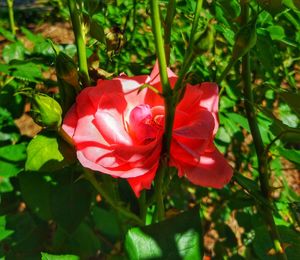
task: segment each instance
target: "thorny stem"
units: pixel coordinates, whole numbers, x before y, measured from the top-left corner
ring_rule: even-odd
[[[82,24],[80,12],[76,5],[76,1],[74,0],[68,0],[69,11],[70,13],[73,28],[73,32],[74,32],[77,50],[77,54],[79,63],[79,70],[83,77],[83,82],[84,86],[88,86],[90,84],[90,80],[88,70],[86,51],[85,40],[85,35],[83,29],[83,24]]]
[[[203,0],[198,0],[195,13],[190,39],[190,43],[185,55],[182,68],[180,69],[179,77],[172,91],[168,78],[166,56],[164,46],[164,42],[162,34],[158,0],[150,0],[152,26],[155,42],[156,50],[158,58],[160,75],[165,105],[165,130],[163,138],[163,145],[161,155],[161,161],[156,175],[155,184],[155,195],[157,210],[157,218],[159,221],[164,219],[163,187],[164,183],[164,178],[168,172],[169,158],[171,144],[173,124],[175,116],[175,109],[181,95],[184,91],[183,81],[186,73],[190,67],[194,58],[193,53],[194,35],[198,27],[201,9]],[[170,4],[174,1],[170,0],[167,17],[167,33],[165,30],[165,36],[168,44],[170,35],[169,34],[170,27],[169,20],[175,11],[175,5],[171,7]]]
[[[163,137],[163,145],[161,155],[161,162],[158,170],[156,175],[155,184],[155,193],[156,203],[158,215],[158,220],[163,220],[165,214],[163,198],[163,182],[165,174],[165,169],[168,165],[171,142],[175,108],[173,100],[173,92],[170,85],[167,72],[167,66],[165,53],[164,46],[164,42],[161,28],[161,24],[159,6],[158,0],[150,0],[151,15],[152,23],[152,28],[154,36],[157,55],[159,64],[159,68],[160,76],[163,92],[165,107],[165,131]]]
[[[258,160],[259,168],[259,173],[260,185],[262,194],[267,200],[270,206],[272,202],[269,195],[270,191],[268,176],[268,163],[267,158],[264,151],[265,151],[264,146],[258,124],[254,107],[253,105],[254,101],[252,89],[251,84],[251,77],[250,58],[249,51],[242,59],[242,79],[244,88],[245,106],[248,121],[253,139],[254,144]],[[287,258],[281,245],[280,241],[280,236],[278,231],[273,217],[272,212],[269,207],[261,207],[262,213],[269,230],[270,234],[272,238],[277,258],[286,260]],[[247,0],[241,0],[241,9],[242,23],[243,25],[247,24],[248,20],[249,12],[249,8]]]

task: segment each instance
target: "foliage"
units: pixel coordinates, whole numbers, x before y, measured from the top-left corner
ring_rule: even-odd
[[[138,200],[126,181],[95,173],[92,181],[76,160],[75,151],[60,127],[61,119],[74,102],[77,94],[85,86],[84,77],[77,67],[76,47],[73,43],[62,44],[56,39],[48,39],[36,31],[39,26],[50,22],[65,26],[70,23],[67,0],[44,1],[37,7],[36,3],[25,9],[16,0],[14,6],[17,35],[13,34],[8,27],[8,8],[1,8],[0,29],[1,41],[0,80],[0,257],[11,259],[199,259],[203,255],[216,259],[276,259],[276,252],[265,221],[265,210],[271,213],[282,240],[282,245],[289,260],[299,257],[300,229],[300,112],[299,108],[300,60],[300,17],[299,0],[271,1],[249,0],[251,22],[255,22],[255,27],[249,25],[256,35],[255,40],[238,41],[239,37],[246,29],[241,24],[242,10],[238,0],[228,1],[224,0],[204,1],[199,23],[204,24],[204,32],[213,28],[213,35],[199,34],[210,43],[198,41],[199,54],[193,56],[193,63],[184,80],[193,84],[206,81],[217,82],[222,78],[220,84],[219,130],[216,136],[215,143],[232,165],[235,173],[231,182],[221,190],[195,186],[174,174],[166,185],[164,200],[167,220],[156,223],[156,205],[151,203],[155,190],[144,191]],[[156,59],[155,47],[148,1],[110,1],[83,0],[77,2],[81,11],[91,85],[95,85],[98,79],[110,79],[124,72],[128,75],[142,75],[150,73]],[[170,67],[177,73],[182,66],[191,38],[191,28],[197,1],[177,0],[175,17],[172,21]],[[35,114],[28,108],[34,106],[32,97],[39,96],[51,99],[52,104],[61,105],[57,109],[47,106],[48,111],[58,111],[59,116],[50,113],[50,119],[55,117],[54,128],[37,121],[41,126],[37,135],[25,134],[19,118]],[[252,138],[253,133],[245,107],[245,102],[249,102],[255,112],[264,150],[263,155],[268,164],[269,198],[261,190],[261,178],[256,148]],[[241,72],[242,62],[240,58],[249,52],[252,78],[253,102],[245,99]],[[160,1],[161,17],[166,18],[169,1]],[[232,63],[232,55],[238,47],[240,52]],[[141,226],[132,216],[144,221],[145,226]],[[221,76],[227,67],[227,73]]]

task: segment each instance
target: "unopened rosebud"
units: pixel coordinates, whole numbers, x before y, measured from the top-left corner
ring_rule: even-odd
[[[238,60],[239,58],[244,56],[249,50],[255,46],[257,38],[256,29],[256,21],[252,21],[240,29],[236,36],[235,43],[233,49],[232,59],[234,60]]]
[[[61,107],[58,102],[54,99],[46,95],[42,94],[35,94],[33,97],[32,102],[32,106],[31,110],[32,116],[35,122],[39,125],[43,127],[51,128],[56,129],[61,125],[62,119],[62,111]]]
[[[59,53],[56,58],[56,71],[58,79],[65,81],[76,89],[80,88],[79,87],[79,78],[76,64],[74,62],[69,56],[62,52],[59,52]]]
[[[208,25],[204,31],[198,32],[195,35],[195,42],[193,48],[194,52],[197,54],[201,54],[210,50],[211,50],[214,44],[215,29],[214,28],[212,24],[208,24]]]

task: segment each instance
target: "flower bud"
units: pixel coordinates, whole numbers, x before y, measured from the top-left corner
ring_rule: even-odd
[[[61,107],[58,102],[54,99],[46,95],[38,93],[40,94],[34,94],[32,101],[32,106],[31,110],[32,116],[35,122],[41,126],[44,127],[57,129],[61,124],[62,120],[62,111]]]
[[[246,25],[240,29],[236,36],[235,43],[233,49],[232,60],[236,61],[237,60],[241,57],[243,57],[249,50],[255,46],[257,38],[256,29],[256,20],[255,20],[251,22],[250,22]]]
[[[203,30],[199,32],[195,33],[195,42],[193,48],[194,52],[197,54],[201,54],[210,50],[211,50],[214,44],[215,29],[214,28],[212,24],[208,24],[208,25],[204,31]]]
[[[70,85],[77,89],[79,88],[79,78],[76,64],[74,62],[69,56],[62,52],[59,52],[59,53],[56,58],[56,71],[58,79],[62,80],[66,82]]]

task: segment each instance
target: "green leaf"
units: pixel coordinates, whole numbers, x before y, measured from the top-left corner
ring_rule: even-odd
[[[19,64],[11,64],[9,67],[10,75],[19,79],[26,81],[38,83],[38,82],[42,82],[42,74],[41,69],[37,64],[30,62],[25,62],[27,63]]]
[[[250,130],[247,118],[246,118],[243,116],[239,114],[235,113],[226,113],[226,116],[232,121],[238,125],[239,125],[245,129],[249,132],[250,132]]]
[[[13,232],[14,234],[14,231],[6,229],[6,216],[0,216],[0,241],[1,241],[6,238],[10,236]]]
[[[27,148],[27,159],[25,165],[25,169],[28,171],[53,171],[65,167],[73,162],[73,155],[74,151],[63,141],[55,136],[51,135],[44,135],[40,134],[31,140]]]
[[[272,25],[267,28],[267,30],[269,33],[272,40],[283,40],[285,37],[285,33],[284,28],[278,25]]]
[[[295,163],[300,164],[300,151],[291,149],[286,149],[282,147],[279,147],[277,148],[281,156],[282,156],[291,161]]]
[[[43,135],[39,135],[37,136],[31,140],[27,148],[27,156],[28,154],[27,160],[25,165],[25,169],[28,171],[37,171],[41,169],[47,162],[49,164],[53,162],[51,161],[58,162],[62,162],[64,158],[62,154],[59,150],[57,138],[55,137],[51,137]]]
[[[41,255],[41,259],[44,260],[78,260],[81,259],[77,256],[73,255],[54,255],[42,252]]]
[[[120,230],[119,226],[118,221],[114,212],[103,209],[96,206],[92,210],[91,214],[93,219],[95,223],[95,227],[103,234],[108,237],[112,239],[115,239],[119,237],[121,233]]]
[[[26,145],[27,144],[23,143],[21,144],[11,145],[5,146],[0,148],[0,168],[1,176],[4,177],[10,177],[15,176],[20,172],[21,172],[24,167],[24,162],[26,158]]]
[[[6,30],[2,27],[0,27],[0,33],[3,37],[12,42],[15,42],[15,37],[10,31]]]
[[[24,172],[18,176],[21,194],[28,207],[36,214],[42,219],[47,221],[51,218],[50,197],[52,185],[47,181],[46,176],[42,175],[42,173],[38,172]],[[38,186],[39,192],[35,192]]]
[[[20,61],[16,62],[16,61],[8,65],[9,64],[0,64],[0,72],[2,72],[7,75],[9,75],[21,80],[25,81],[39,83],[37,82],[42,82],[42,75],[41,68],[36,64],[32,62],[27,61],[25,62]]]
[[[274,253],[273,244],[266,226],[260,226],[255,229],[255,238],[253,242],[254,251],[258,255],[259,259],[268,260],[273,260],[277,259]],[[300,235],[296,232],[290,228],[283,226],[277,226],[278,230],[288,259],[298,259],[300,255]]]
[[[73,233],[88,213],[90,208],[91,198],[91,189],[89,184],[85,180],[81,180],[75,181],[73,178],[73,173],[72,175],[62,182],[61,182],[51,190],[51,200],[50,202],[52,214],[55,221],[65,230],[69,233]]]
[[[299,103],[300,99],[300,94],[296,93],[288,92],[281,92],[279,95],[288,105],[292,110],[295,113],[300,117],[300,107]]]
[[[261,192],[256,182],[248,178],[247,178],[241,174],[237,174],[237,172],[234,176],[234,178],[239,185],[248,192],[250,196],[251,196],[259,202],[264,206],[266,207],[270,207],[270,206],[267,200],[261,194]]]
[[[59,225],[58,227],[53,235],[53,241],[52,245],[53,247],[53,251],[61,251],[62,247],[66,253],[67,252],[74,255],[78,255],[82,259],[94,259],[95,256],[99,254],[99,252],[104,253],[104,249],[102,244],[99,238],[101,236],[94,230],[93,226],[89,225],[85,222],[82,222],[75,232],[71,234],[66,233]],[[102,256],[103,254],[99,255]]]
[[[258,34],[256,46],[257,56],[262,64],[263,65],[261,68],[266,70],[273,75],[274,63],[274,58],[273,54],[274,52],[274,48],[272,42],[268,33],[264,30],[258,30]]]
[[[91,19],[90,26],[90,33],[92,37],[100,42],[104,43],[105,45],[106,41],[105,35],[103,27],[99,21],[94,17]]]
[[[20,42],[19,41],[8,45],[6,45],[3,50],[2,55],[3,58],[6,63],[8,63],[13,60],[23,60],[25,56],[25,49],[24,45]]]
[[[297,8],[300,9],[300,1],[298,0],[283,0],[282,2],[288,7],[292,9],[297,10]]]
[[[13,187],[10,182],[9,178],[5,177],[1,177],[3,178],[0,178],[0,193],[4,193],[13,191],[14,188]]]
[[[227,18],[234,19],[239,16],[240,12],[240,6],[238,2],[239,1],[234,0],[230,1],[224,0],[219,0],[218,2],[222,7],[223,11],[224,11]]]
[[[44,248],[45,244],[45,239],[49,234],[49,228],[47,223],[43,223],[35,218],[26,210],[21,213],[10,214],[5,221],[7,222],[6,226],[15,231],[5,241],[9,246],[9,250],[5,253],[6,259],[38,259],[37,257],[40,253],[41,248]]]
[[[126,234],[125,243],[125,248],[129,258],[133,260],[140,259],[201,259],[203,255],[201,223],[199,215],[199,208],[195,207],[194,209],[183,213],[173,218],[171,218],[159,223],[139,228],[138,227],[130,229]]]

